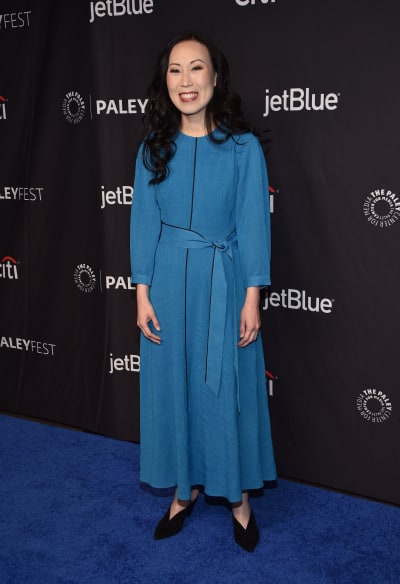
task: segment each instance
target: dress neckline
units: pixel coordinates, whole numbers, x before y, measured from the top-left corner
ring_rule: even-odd
[[[192,136],[183,132],[180,130],[178,130],[178,135],[191,140],[202,140],[208,138],[213,135],[214,136],[221,134],[219,127],[216,127],[211,133],[205,134],[201,136]]]
[[[185,133],[180,130],[179,129],[179,134],[184,137],[186,138],[193,139],[201,139],[206,138],[211,134],[206,134],[199,136],[193,136]],[[212,134],[214,132],[213,130]]]

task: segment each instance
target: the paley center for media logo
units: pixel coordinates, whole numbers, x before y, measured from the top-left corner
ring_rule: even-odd
[[[84,100],[82,96],[76,91],[69,91],[65,96],[62,102],[62,110],[65,118],[72,124],[77,124],[81,122],[85,116],[86,112],[86,105]]]
[[[364,202],[363,209],[364,215],[370,224],[374,226],[383,228],[391,226],[399,220],[400,216],[400,199],[391,189],[380,188],[370,192],[366,197]]]
[[[80,123],[84,118],[87,111],[91,120],[98,116],[100,117],[114,115],[131,115],[144,114],[149,99],[140,97],[130,98],[116,98],[98,99],[93,97],[90,93],[86,96],[82,96],[78,91],[72,90],[66,93],[62,101],[62,111],[65,118],[68,122],[75,125]]]
[[[104,289],[108,291],[129,291],[136,290],[136,286],[131,281],[130,276],[110,274],[103,274],[102,270],[98,270],[98,274],[88,263],[79,263],[74,270],[73,277],[75,284],[79,291],[86,294],[90,294],[96,290],[97,284],[98,284],[101,293]]]
[[[390,398],[382,391],[376,388],[369,388],[362,391],[357,398],[357,409],[364,420],[374,423],[382,423],[387,421],[392,414],[393,408]]]

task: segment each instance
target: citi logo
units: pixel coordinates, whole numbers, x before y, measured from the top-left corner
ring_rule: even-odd
[[[270,292],[268,296],[265,299],[262,309],[266,310],[270,307],[280,307],[295,310],[300,310],[319,313],[328,314],[332,312],[334,300],[327,298],[312,297],[307,294],[305,290],[289,289],[288,290],[282,289],[281,292]]]
[[[17,280],[18,278],[17,261],[10,256],[4,256],[0,263],[0,278],[4,279],[13,280]]]
[[[275,207],[275,196],[279,193],[279,189],[275,189],[271,186],[269,186],[269,194],[270,212],[271,214],[274,213]]]
[[[276,0],[235,0],[236,4],[241,7],[248,6],[246,5],[250,5],[263,4],[261,5],[271,4],[276,2]]]
[[[339,101],[340,93],[330,93],[326,94],[322,93],[312,93],[309,88],[292,88],[284,90],[282,94],[269,95],[269,89],[266,89],[265,102],[265,110],[262,116],[267,117],[271,112],[288,111],[322,111],[327,110],[332,111],[337,109]]]
[[[279,378],[270,372],[271,371],[266,370],[265,372],[266,378],[267,387],[268,391],[268,395],[273,398],[274,392],[274,382]]]
[[[0,95],[0,120],[2,120],[7,119],[6,110],[6,98]]]
[[[90,18],[89,22],[93,23],[96,17],[101,18],[105,16],[124,16],[126,15],[131,16],[136,15],[151,14],[154,9],[154,4],[153,0],[97,0],[90,2]]]

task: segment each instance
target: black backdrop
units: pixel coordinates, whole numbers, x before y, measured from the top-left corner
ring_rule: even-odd
[[[0,409],[53,421],[123,439],[139,440],[138,392],[139,352],[135,319],[135,292],[129,283],[128,232],[135,152],[141,135],[141,119],[146,91],[160,47],[174,33],[191,28],[210,34],[230,58],[234,86],[241,92],[248,119],[260,130],[269,129],[271,141],[267,160],[271,184],[273,243],[272,285],[269,300],[263,303],[263,329],[267,368],[266,387],[269,397],[279,474],[400,504],[399,416],[400,391],[397,374],[399,315],[398,299],[400,226],[399,117],[398,109],[399,65],[397,4],[396,0],[333,2],[314,0],[114,0],[100,1],[2,0],[0,11],[0,127],[2,148],[0,167]]]

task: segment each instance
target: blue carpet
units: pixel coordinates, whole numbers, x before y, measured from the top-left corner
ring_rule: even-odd
[[[251,499],[261,534],[260,545],[249,555],[234,544],[231,529],[231,515],[225,506],[208,504],[202,496],[180,534],[168,540],[154,541],[152,535],[155,525],[169,505],[169,497],[154,496],[138,484],[139,447],[134,444],[7,416],[0,414],[0,584],[157,584],[248,583],[261,584],[398,584],[400,580],[400,509],[395,507],[280,479],[277,489],[266,490],[264,496]]]

